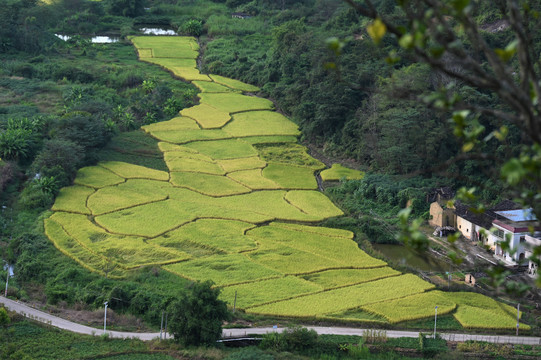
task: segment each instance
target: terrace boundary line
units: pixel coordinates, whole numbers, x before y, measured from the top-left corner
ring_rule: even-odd
[[[0,303],[8,310],[21,314],[32,320],[75,333],[97,336],[102,336],[103,330],[94,328],[76,323],[70,321],[31,307],[23,303],[0,296]],[[439,334],[443,339],[454,342],[479,341],[502,344],[541,345],[541,337],[515,336],[474,334],[452,333],[440,333]],[[279,327],[260,327],[258,328],[245,328],[223,329],[222,334],[222,338],[232,338],[249,335],[261,335],[274,332],[281,333],[286,329]],[[324,334],[337,335],[351,335],[362,336],[363,332],[370,329],[339,327],[329,327],[305,326],[305,328],[316,331],[320,335]],[[111,338],[136,338],[146,342],[160,337],[160,333],[145,333],[110,331],[106,331]],[[387,338],[398,338],[402,337],[417,338],[420,332],[414,331],[385,330]],[[166,339],[170,339],[173,337],[167,334]]]

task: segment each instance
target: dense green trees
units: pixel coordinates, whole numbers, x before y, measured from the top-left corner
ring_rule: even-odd
[[[175,340],[187,346],[196,345],[212,345],[221,337],[222,331],[222,323],[229,318],[229,314],[226,303],[218,298],[220,291],[218,288],[212,288],[212,282],[208,281],[204,282],[196,282],[191,285],[188,293],[184,293],[180,294],[178,299],[174,300],[168,307],[170,330],[174,336]]]

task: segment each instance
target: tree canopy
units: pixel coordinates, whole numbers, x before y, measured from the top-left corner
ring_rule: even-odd
[[[212,288],[213,283],[209,281],[203,282],[194,282],[188,292],[180,294],[178,299],[174,300],[168,307],[170,330],[176,340],[186,346],[211,345],[217,341],[221,336],[222,332],[222,323],[229,318],[229,314],[226,303],[218,298],[220,291],[218,288]]]

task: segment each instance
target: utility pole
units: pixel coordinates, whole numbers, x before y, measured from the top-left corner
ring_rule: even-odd
[[[519,325],[520,309],[520,303],[518,303],[517,306],[517,317],[516,332],[516,336],[520,335],[519,334]]]
[[[7,272],[6,284],[5,289],[5,295],[3,296],[7,297],[8,285],[10,274],[10,269],[8,265]]]
[[[237,290],[235,290],[234,304],[233,309],[233,313],[235,313],[236,306],[237,294]]]
[[[162,339],[163,324],[164,322],[164,311],[162,311],[161,321],[160,332],[160,342]]]
[[[433,338],[436,339],[436,332],[437,316],[437,312],[438,306],[435,306],[435,318],[434,329],[434,333]]]
[[[104,334],[106,334],[106,325],[107,311],[108,303],[107,300],[104,304],[105,308],[104,315]]]
[[[166,313],[165,316],[165,325],[164,334],[164,338],[167,339],[167,334],[168,318],[168,313]]]

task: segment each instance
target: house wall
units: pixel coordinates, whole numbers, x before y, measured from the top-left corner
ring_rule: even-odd
[[[527,232],[520,232],[514,233],[494,223],[495,228],[503,232],[503,238],[500,238],[493,234],[489,235],[489,240],[494,243],[496,251],[496,255],[503,256],[505,260],[514,262],[518,263],[521,257],[521,254],[525,254],[522,256],[525,258],[527,257],[526,252],[527,248],[525,239],[528,234]],[[499,252],[500,246],[499,248],[498,243],[503,241],[509,237],[510,249],[515,250],[513,254],[506,252]],[[524,240],[521,243],[521,237]]]
[[[428,221],[430,226],[436,227],[440,227],[449,226],[456,227],[455,217],[454,210],[449,208],[444,208],[437,202],[433,202],[430,206],[430,211],[431,219]]]
[[[486,244],[487,240],[487,235],[489,232],[488,230],[476,224],[473,224],[473,226],[471,238],[472,241],[482,241],[483,244]],[[481,233],[484,232],[484,234]]]
[[[472,232],[474,231],[474,227],[472,223],[469,221],[459,216],[457,216],[457,230],[461,232],[464,237],[471,240],[472,238]]]

